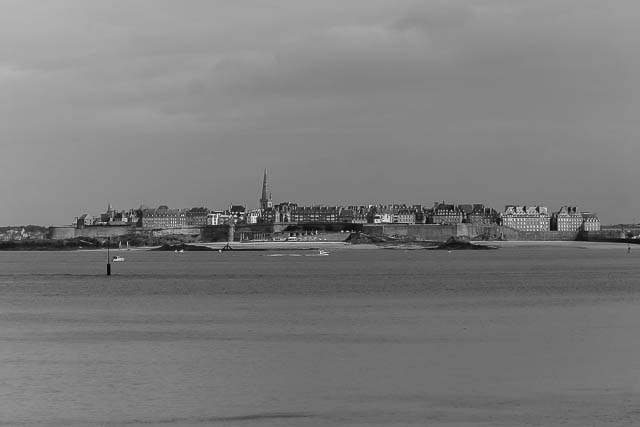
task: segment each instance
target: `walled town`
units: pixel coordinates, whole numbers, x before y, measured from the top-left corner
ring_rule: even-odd
[[[106,211],[95,215],[84,213],[74,218],[70,225],[53,227],[25,226],[0,228],[0,242],[82,239],[125,238],[133,244],[152,244],[168,240],[183,242],[274,241],[312,241],[317,240],[344,241],[352,234],[390,238],[432,241],[445,241],[451,237],[472,240],[499,240],[542,241],[565,240],[626,241],[640,244],[640,226],[632,224],[602,226],[596,213],[569,204],[552,210],[546,206],[518,204],[507,205],[500,211],[479,203],[448,203],[441,200],[430,205],[412,204],[379,204],[336,206],[302,206],[292,202],[273,203],[266,169],[257,208],[251,210],[242,205],[230,204],[225,210],[215,210],[205,207],[178,209],[164,205],[123,210],[114,209],[109,203]]]
[[[273,203],[266,169],[257,208],[251,210],[242,205],[230,204],[225,210],[214,210],[204,207],[177,209],[164,205],[153,207],[141,206],[135,209],[117,210],[109,204],[105,212],[95,215],[84,213],[75,218],[70,226],[50,227],[49,239],[98,238],[124,236],[143,236],[152,237],[183,236],[183,241],[250,241],[343,240],[352,233],[400,238],[412,238],[418,240],[443,241],[451,237],[475,240],[610,240],[636,238],[639,230],[616,227],[602,227],[597,214],[569,205],[552,210],[545,206],[517,204],[508,205],[501,211],[478,203],[449,203],[441,201],[428,205],[389,204],[336,206],[303,206],[290,202]]]

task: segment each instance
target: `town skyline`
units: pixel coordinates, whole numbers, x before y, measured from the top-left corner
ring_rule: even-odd
[[[547,206],[552,212],[567,206],[576,206],[586,212],[597,214],[603,225],[610,224],[636,224],[635,216],[632,220],[611,222],[604,218],[598,209],[583,205],[572,200],[554,204],[541,202],[516,200],[516,202],[493,205],[481,199],[463,200],[455,200],[451,198],[443,198],[430,201],[405,201],[401,200],[383,201],[348,201],[341,203],[329,203],[318,200],[308,202],[291,199],[285,199],[273,198],[273,186],[270,174],[266,186],[264,181],[259,185],[262,190],[258,196],[254,196],[254,201],[245,203],[234,200],[227,203],[201,203],[182,205],[167,203],[134,203],[128,206],[112,203],[110,198],[106,203],[106,210],[98,206],[94,207],[87,207],[73,213],[71,217],[77,219],[80,214],[98,215],[109,210],[113,207],[113,211],[130,211],[146,209],[155,209],[164,205],[171,209],[186,210],[203,207],[213,211],[221,212],[227,210],[234,205],[241,206],[248,211],[262,209],[266,204],[265,193],[266,189],[268,199],[272,206],[289,203],[302,207],[322,206],[327,207],[370,206],[413,206],[418,205],[428,208],[437,203],[458,205],[481,204],[489,208],[494,209],[499,213],[505,210],[510,206]],[[52,223],[32,221],[24,221],[13,224],[0,224],[4,226],[34,225],[47,226],[73,225],[75,221],[69,221],[67,216],[67,221],[63,220],[56,223]],[[264,169],[264,180],[267,176],[267,169]]]
[[[373,202],[369,201],[359,202],[350,201],[343,203],[328,203],[320,201],[302,202],[292,199],[281,200],[273,198],[273,185],[271,181],[271,176],[267,174],[267,167],[263,171],[259,198],[252,203],[237,203],[233,201],[223,205],[219,203],[213,204],[202,203],[189,206],[178,206],[167,203],[159,203],[155,204],[141,203],[123,208],[113,208],[114,204],[109,200],[105,212],[114,211],[122,212],[140,210],[151,210],[161,207],[177,210],[187,211],[193,209],[202,207],[213,212],[219,212],[228,211],[233,206],[242,207],[246,212],[259,210],[263,211],[276,205],[291,204],[302,207],[337,207],[344,208],[350,206],[370,207],[375,206],[422,206],[426,209],[439,204],[466,205],[479,204],[495,210],[500,213],[507,210],[511,206],[523,206],[532,207],[543,206],[553,212],[557,205],[557,210],[569,206],[577,206],[586,212],[595,214],[601,217],[597,210],[589,209],[572,201],[553,205],[537,202],[525,202],[507,203],[500,205],[491,205],[478,200],[456,200],[444,198],[430,203],[425,201],[412,202],[393,200],[395,201],[379,201]],[[46,226],[75,225],[79,216],[77,211],[72,222],[46,223],[48,224],[27,221],[19,224],[1,224],[5,226],[15,226],[28,224]],[[104,213],[98,208],[94,209],[86,207],[81,214],[95,218],[95,210],[99,211],[98,216]],[[603,222],[603,224],[636,224],[635,217],[633,221],[609,222]]]
[[[254,205],[265,165],[271,171],[274,199],[308,204],[393,203],[430,204],[437,200],[471,201],[497,207],[516,202],[553,206],[573,204],[597,211],[604,223],[636,222],[640,219],[639,170],[640,57],[638,50],[640,6],[637,2],[462,0],[236,1],[75,1],[8,1],[0,20],[0,123],[3,133],[0,167],[0,224],[37,223],[47,225],[66,223],[82,209],[115,205],[225,206],[231,203]]]

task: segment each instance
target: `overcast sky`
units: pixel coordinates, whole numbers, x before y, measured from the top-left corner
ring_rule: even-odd
[[[459,203],[484,203],[503,211],[505,204],[543,204],[556,211],[565,203],[598,213],[604,223],[640,221],[640,2],[589,0],[313,0],[152,0],[54,1],[0,0],[0,225],[70,223],[75,215],[104,212],[109,201],[118,209],[165,204],[177,208],[203,206],[222,210],[232,203],[257,209],[264,167],[268,169],[274,202],[293,201],[301,204],[432,203],[437,200]]]

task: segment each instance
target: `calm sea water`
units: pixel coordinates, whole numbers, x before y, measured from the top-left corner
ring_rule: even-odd
[[[460,252],[369,250],[333,250],[330,257],[268,257],[273,252],[185,253],[131,251],[124,253],[127,262],[113,264],[113,276],[105,277],[105,252],[0,252],[0,424],[12,426],[376,426],[627,426],[640,424],[640,251],[626,255],[626,247],[607,249],[519,247],[496,251]]]

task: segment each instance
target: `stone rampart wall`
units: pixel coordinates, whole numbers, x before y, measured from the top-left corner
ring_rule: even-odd
[[[451,237],[460,238],[495,240],[520,240],[543,241],[570,240],[576,240],[578,236],[578,232],[539,231],[541,232],[524,232],[508,227],[493,225],[461,224],[453,225],[418,224],[366,224],[363,231],[368,234],[382,236],[411,236],[421,240],[432,241],[445,241]]]
[[[364,233],[376,236],[411,236],[421,240],[440,241],[445,241],[451,237],[459,237],[457,227],[453,225],[411,224],[367,224],[362,227]]]
[[[122,236],[131,233],[134,229],[134,227],[122,226],[96,226],[81,228],[76,228],[72,226],[58,226],[49,228],[49,238],[56,240],[84,237],[96,238],[107,237],[113,237]]]
[[[344,240],[348,234],[344,232],[360,231],[362,228],[362,224],[341,223],[276,223],[272,224],[239,224],[234,227],[234,241],[247,240],[269,240],[273,238],[278,239],[294,236],[298,237],[302,236],[312,239],[314,235],[320,236],[319,239],[332,239],[332,241],[337,241]],[[210,238],[203,236],[203,240],[208,241],[222,241],[220,240],[206,240]]]
[[[575,240],[579,238],[577,232],[559,232],[555,231],[537,232],[523,232],[508,227],[493,225],[459,224],[455,225],[415,224],[331,224],[327,226],[320,224],[312,224],[319,232],[330,233],[355,227],[368,234],[382,236],[411,236],[420,240],[435,241],[445,241],[451,237],[493,240],[529,240],[533,241],[554,240]],[[212,226],[156,229],[122,226],[99,226],[76,229],[72,227],[51,227],[49,233],[51,239],[66,239],[76,237],[116,237],[131,234],[145,235],[151,237],[159,237],[171,235],[188,235],[206,242],[219,242],[228,241],[229,225]],[[282,223],[280,224],[243,224],[234,226],[234,240],[268,239],[288,234],[296,235],[300,232],[307,232],[311,225]],[[624,234],[620,229],[595,232],[584,232],[579,237],[584,240],[607,240],[623,238]]]
[[[626,238],[626,229],[605,229],[598,231],[586,231],[581,234],[581,239],[589,241],[609,241]]]
[[[93,227],[88,227],[76,229],[75,237],[89,237],[93,238],[110,237],[114,237],[123,236],[132,232],[133,227],[123,226],[97,226]]]
[[[162,229],[145,228],[129,226],[94,226],[82,228],[75,228],[68,225],[63,227],[50,227],[49,232],[50,239],[64,239],[84,237],[94,238],[113,237],[123,236],[132,234],[143,235],[153,237],[159,237],[169,235],[202,235],[201,227],[168,228]]]
[[[136,231],[149,233],[153,237],[162,237],[172,235],[178,235],[191,236],[199,239],[202,234],[202,227],[198,226],[192,226],[190,227],[170,228],[148,229],[137,229]]]
[[[48,231],[48,239],[58,240],[69,239],[75,237],[75,227],[71,226],[60,226],[56,227],[50,227]]]
[[[201,229],[201,240],[204,242],[226,242],[228,237],[229,229],[229,225],[216,225],[214,226],[206,226]]]
[[[572,241],[577,240],[578,232],[556,231],[541,231],[537,232],[520,232],[517,240],[530,241]]]

